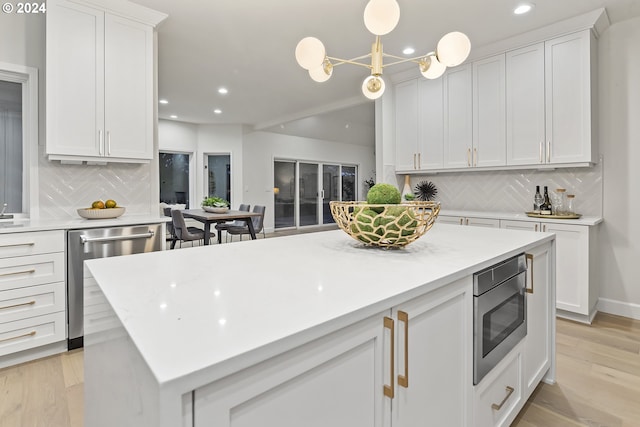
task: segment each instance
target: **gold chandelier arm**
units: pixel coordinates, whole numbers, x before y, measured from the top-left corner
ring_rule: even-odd
[[[411,58],[404,58],[389,54],[383,53],[383,56],[395,59],[398,59],[398,61],[386,64],[384,64],[384,67],[395,65],[408,62],[420,63],[420,60],[425,59],[423,58],[435,55],[435,52],[429,52],[429,53],[415,57]]]
[[[350,59],[344,59],[333,57],[326,56],[328,57],[326,58],[332,61],[338,61],[332,64],[334,67],[340,65],[345,64],[349,64],[361,66],[366,68],[371,69],[371,65],[369,64],[365,64],[357,61],[361,59],[366,58],[372,56],[369,54]]]

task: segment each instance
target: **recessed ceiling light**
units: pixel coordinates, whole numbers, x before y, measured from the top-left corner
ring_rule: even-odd
[[[170,118],[172,119],[176,119],[179,117],[176,115],[170,115]]]
[[[513,13],[517,15],[525,14],[531,11],[534,5],[530,3],[521,3],[514,9]]]
[[[222,110],[220,109],[215,109],[212,111],[216,114],[221,114],[222,112]]]
[[[218,90],[218,93],[221,94],[226,94],[228,93],[228,89],[224,87],[220,87]]]
[[[169,103],[168,100],[164,99],[160,99],[159,102],[161,104],[167,104]]]
[[[403,54],[407,55],[411,55],[415,53],[415,49],[411,47],[408,47],[403,50]]]

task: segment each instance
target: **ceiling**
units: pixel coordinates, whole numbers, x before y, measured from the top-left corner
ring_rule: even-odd
[[[168,18],[158,27],[159,53],[159,96],[170,102],[159,106],[159,117],[165,120],[176,114],[179,121],[203,124],[242,124],[257,129],[330,140],[343,140],[358,130],[369,129],[373,141],[373,104],[360,93],[362,81],[368,73],[364,68],[348,65],[336,66],[332,77],[325,83],[315,83],[295,60],[294,51],[299,39],[312,35],[323,41],[329,57],[352,58],[369,53],[374,37],[364,27],[362,15],[368,0],[259,0],[131,0],[137,3],[168,14]],[[516,16],[511,13],[520,0],[398,0],[401,12],[399,25],[391,33],[382,37],[385,52],[400,56],[404,47],[413,46],[417,55],[432,51],[441,36],[455,30],[467,33],[473,46],[480,46],[596,9],[604,6],[612,23],[640,15],[640,0],[533,0],[535,7],[528,15]],[[223,96],[217,92],[219,87],[226,87],[229,93]],[[366,132],[352,141],[359,144]],[[389,67],[384,73],[392,73],[397,67]],[[221,114],[212,113],[215,108],[222,110]]]

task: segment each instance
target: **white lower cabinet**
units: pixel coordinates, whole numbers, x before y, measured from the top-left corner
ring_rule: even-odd
[[[469,277],[410,301],[385,313],[380,314],[218,381],[195,390],[193,405],[193,426],[246,427],[259,425],[285,427],[360,426],[364,427],[415,426],[417,420],[429,420],[429,425],[471,426],[471,333],[472,327],[471,278]]]
[[[441,223],[457,225],[476,226],[483,227],[496,228],[500,228],[500,220],[496,219],[487,218],[471,217],[457,216],[443,215],[438,215],[437,221]]]
[[[559,223],[501,220],[500,224],[501,228],[548,232],[556,234],[557,255],[556,272],[556,307],[559,311],[557,315],[578,321],[590,323],[595,315],[599,292],[598,281],[595,277],[595,264],[589,259],[595,259],[598,243],[598,226],[574,225],[567,223]]]
[[[452,427],[472,425],[469,409],[471,405],[472,363],[471,345],[472,339],[472,309],[471,278],[467,278],[402,305],[393,310],[394,314],[393,318],[397,319],[396,390],[392,403],[392,427],[413,427],[423,422],[427,425]]]
[[[548,243],[526,251],[527,263],[527,335],[497,366],[492,369],[474,389],[474,425],[480,427],[509,426],[533,392],[541,380],[554,378],[553,353],[555,346],[555,324],[553,314],[553,293],[554,285],[553,266],[554,246]]]
[[[231,376],[195,390],[194,411],[194,426],[239,427],[250,426],[307,427],[339,425],[358,427],[381,427],[389,424],[384,420],[390,416],[390,400],[383,395],[383,380],[389,384],[390,368],[389,349],[392,335],[390,329],[385,329],[383,319],[387,313],[383,313],[249,368]],[[383,378],[386,366],[387,375]]]

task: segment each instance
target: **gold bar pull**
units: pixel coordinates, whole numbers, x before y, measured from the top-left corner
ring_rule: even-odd
[[[384,319],[384,327],[390,330],[390,379],[391,377],[390,385],[384,385],[383,388],[384,395],[392,399],[393,399],[395,394],[394,383],[394,379],[395,375],[394,371],[395,359],[395,334],[394,321],[392,318],[385,316]]]
[[[398,311],[397,314],[399,321],[403,322],[404,326],[404,375],[398,375],[398,385],[403,387],[408,388],[408,375],[409,377],[408,368],[408,351],[409,329],[409,318],[407,313],[403,311]]]
[[[31,270],[26,270],[13,272],[5,273],[0,273],[0,277],[5,276],[15,275],[22,274],[31,274],[35,272],[37,270],[33,269],[29,269]]]
[[[463,224],[464,219],[462,218],[460,218],[460,225],[464,225]]]
[[[421,153],[418,153],[418,160],[417,165],[418,163],[418,169],[421,169]]]
[[[34,336],[36,335],[36,331],[31,331],[31,332],[13,337],[6,338],[2,339],[0,339],[0,342],[4,342],[21,338],[25,337]]]
[[[474,148],[473,151],[473,166],[476,167],[477,165],[477,148]]]
[[[414,153],[413,156],[413,160],[414,170],[417,169],[416,164],[416,153]]]
[[[526,287],[526,292],[532,294],[534,293],[534,283],[533,268],[534,258],[533,254],[526,254],[525,257],[528,264],[530,260],[530,269],[529,267],[530,272],[531,282],[531,286],[530,288]]]
[[[468,165],[470,168],[471,164],[471,148],[468,148],[467,153],[467,159]]]
[[[10,244],[0,245],[0,248],[4,248],[22,246],[33,246],[36,244],[33,242],[29,242],[25,243],[20,243]]]
[[[540,142],[539,145],[539,159],[540,163],[543,163],[543,142]]]
[[[535,224],[535,232],[539,231],[538,230],[538,224]]]
[[[0,307],[0,310],[7,309],[24,306],[33,305],[37,302],[34,300],[28,302],[16,304],[5,306]]]
[[[551,141],[548,141],[547,144],[547,163],[550,163],[551,153]]]
[[[506,389],[507,393],[505,397],[500,404],[495,404],[494,402],[491,406],[493,410],[500,411],[503,406],[512,394],[514,392],[514,388],[510,387],[511,386],[506,386]]]

